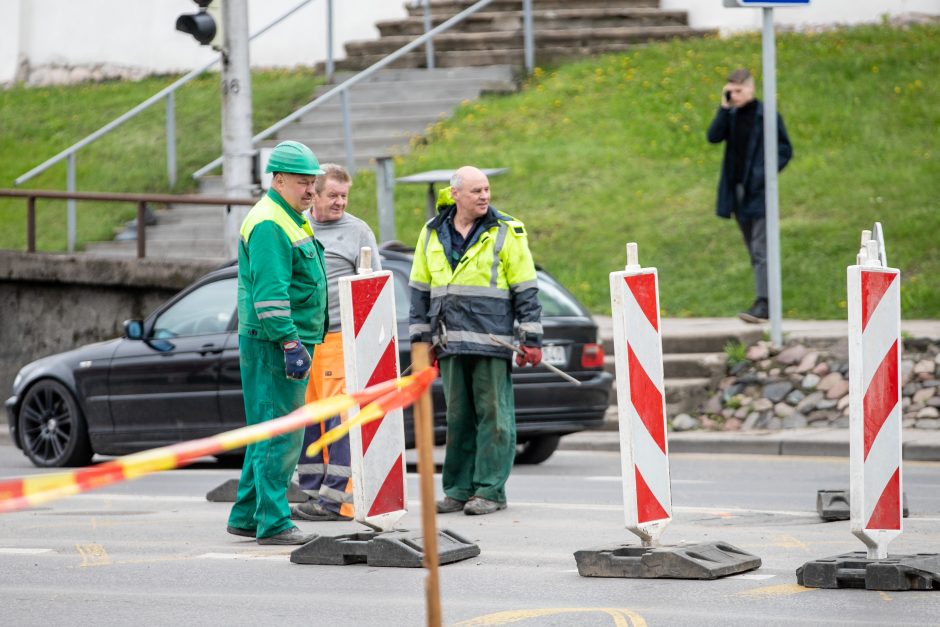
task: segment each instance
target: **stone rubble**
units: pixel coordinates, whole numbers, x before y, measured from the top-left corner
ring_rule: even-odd
[[[845,341],[824,348],[792,342],[777,350],[767,341],[760,341],[744,350],[745,359],[737,363],[728,363],[727,372],[704,404],[699,415],[680,414],[670,421],[673,432],[703,429],[720,431],[793,429],[804,428],[849,427],[848,360]],[[940,429],[940,340],[920,338],[904,338],[901,358],[902,426],[906,428]]]

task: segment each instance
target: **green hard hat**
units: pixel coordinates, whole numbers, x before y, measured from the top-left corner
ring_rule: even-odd
[[[278,144],[271,153],[265,171],[269,173],[284,172],[305,175],[320,175],[324,174],[314,153],[305,145],[296,141],[285,141]]]

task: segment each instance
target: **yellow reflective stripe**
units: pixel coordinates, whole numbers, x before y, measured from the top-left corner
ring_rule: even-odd
[[[254,228],[259,224],[266,221],[273,221],[284,231],[292,245],[296,247],[313,240],[313,232],[309,224],[305,219],[302,226],[293,221],[277,203],[269,197],[265,195],[249,213],[243,222],[240,232],[240,238],[247,243]]]

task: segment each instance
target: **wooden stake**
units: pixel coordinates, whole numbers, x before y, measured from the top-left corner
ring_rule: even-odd
[[[433,417],[430,386],[414,405],[414,419],[416,442],[418,453],[418,466],[420,486],[424,559],[424,565],[428,572],[426,583],[427,627],[440,627],[442,623],[440,596],[438,550],[433,476],[434,472],[433,451]],[[419,372],[429,367],[429,343],[412,343],[412,365],[415,372]]]

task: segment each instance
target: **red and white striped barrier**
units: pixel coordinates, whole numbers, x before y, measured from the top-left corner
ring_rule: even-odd
[[[365,247],[360,257],[359,275],[352,277],[344,277],[339,280],[339,291],[347,392],[352,393],[399,376],[397,324],[392,273],[388,271],[371,272],[371,250]],[[350,430],[351,465],[355,519],[368,526],[383,531],[390,531],[406,512],[405,479],[405,441],[402,409],[395,409],[379,420]],[[348,416],[351,420],[356,412],[352,409]]]
[[[877,223],[875,240],[868,231],[863,233],[863,246],[855,265],[847,267],[850,409],[851,531],[867,546],[869,559],[887,558],[887,544],[902,532],[900,337],[900,271],[886,266],[883,240]]]
[[[626,526],[642,540],[644,546],[652,546],[671,520],[672,512],[665,401],[657,269],[643,268],[638,265],[636,244],[630,242],[627,246],[628,264],[625,271],[610,273],[610,280],[615,356],[617,394]]]

